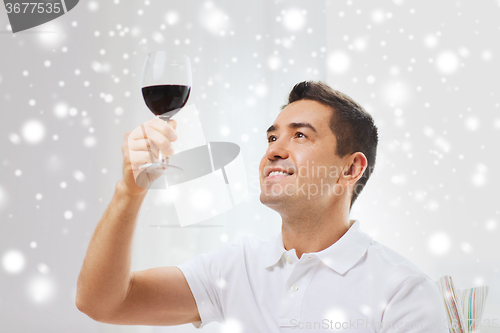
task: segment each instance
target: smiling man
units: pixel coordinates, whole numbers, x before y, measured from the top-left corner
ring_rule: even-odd
[[[140,128],[127,135],[124,145],[124,179],[118,183],[115,195],[92,238],[78,282],[77,307],[96,320],[114,324],[169,325],[192,323],[199,328],[212,321],[226,322],[233,332],[291,332],[297,328],[308,331],[343,330],[359,332],[447,332],[445,308],[434,282],[404,257],[374,240],[361,230],[359,221],[349,220],[350,209],[369,178],[375,164],[378,135],[372,117],[358,104],[349,97],[319,82],[301,82],[292,89],[287,104],[267,131],[268,147],[260,163],[261,202],[282,216],[282,232],[269,242],[249,236],[214,253],[199,255],[193,260],[174,267],[163,267],[130,273],[130,250],[138,211],[147,191],[134,183],[133,165],[141,165],[150,145],[168,154],[171,141],[175,140],[175,123],[166,124],[153,120],[144,124],[148,137],[144,137]]]

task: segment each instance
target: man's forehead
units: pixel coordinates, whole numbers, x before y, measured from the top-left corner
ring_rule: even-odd
[[[284,108],[276,118],[273,124],[268,128],[267,132],[273,131],[283,128],[308,128],[316,132],[329,128],[330,119],[332,114],[331,109],[315,101],[302,100],[293,103]]]

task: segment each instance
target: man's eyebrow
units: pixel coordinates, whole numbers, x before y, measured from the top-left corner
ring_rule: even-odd
[[[274,126],[276,125],[272,125],[267,129],[266,133],[269,134],[271,132],[276,131],[279,127],[278,125]]]
[[[287,127],[295,129],[298,128],[308,128],[315,132],[317,132],[315,128],[309,123],[291,123],[287,125],[289,126]]]
[[[308,128],[315,132],[317,132],[315,128],[309,123],[305,123],[301,122],[302,123],[291,123],[286,126],[293,129],[302,128]],[[277,125],[271,125],[267,130],[267,134],[268,134],[279,129],[279,126]]]

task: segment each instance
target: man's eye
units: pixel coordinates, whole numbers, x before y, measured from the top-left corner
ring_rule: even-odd
[[[276,137],[272,135],[268,137],[268,142],[271,142],[276,140]]]
[[[307,136],[301,132],[297,132],[296,136],[298,137],[302,137],[307,138]]]

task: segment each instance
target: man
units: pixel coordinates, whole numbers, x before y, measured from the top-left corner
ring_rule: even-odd
[[[444,325],[446,318],[443,302],[433,281],[405,258],[377,242],[361,231],[359,221],[349,220],[350,208],[365,185],[375,164],[378,135],[372,117],[350,98],[320,82],[301,82],[292,89],[288,102],[268,131],[268,148],[260,163],[261,202],[282,216],[282,233],[270,242],[248,237],[217,252],[199,255],[193,260],[175,267],[166,267],[130,272],[132,240],[139,208],[148,190],[136,184],[138,166],[147,162],[150,147],[156,157],[159,150],[171,156],[170,143],[176,140],[176,123],[152,119],[125,136],[123,148],[124,162],[124,178],[117,185],[115,194],[91,240],[78,281],[77,307],[92,318],[107,323],[131,325],[173,325],[192,323],[198,328],[212,321],[229,321],[235,332],[290,332],[295,329],[318,331],[329,329],[363,332],[448,332]]]

